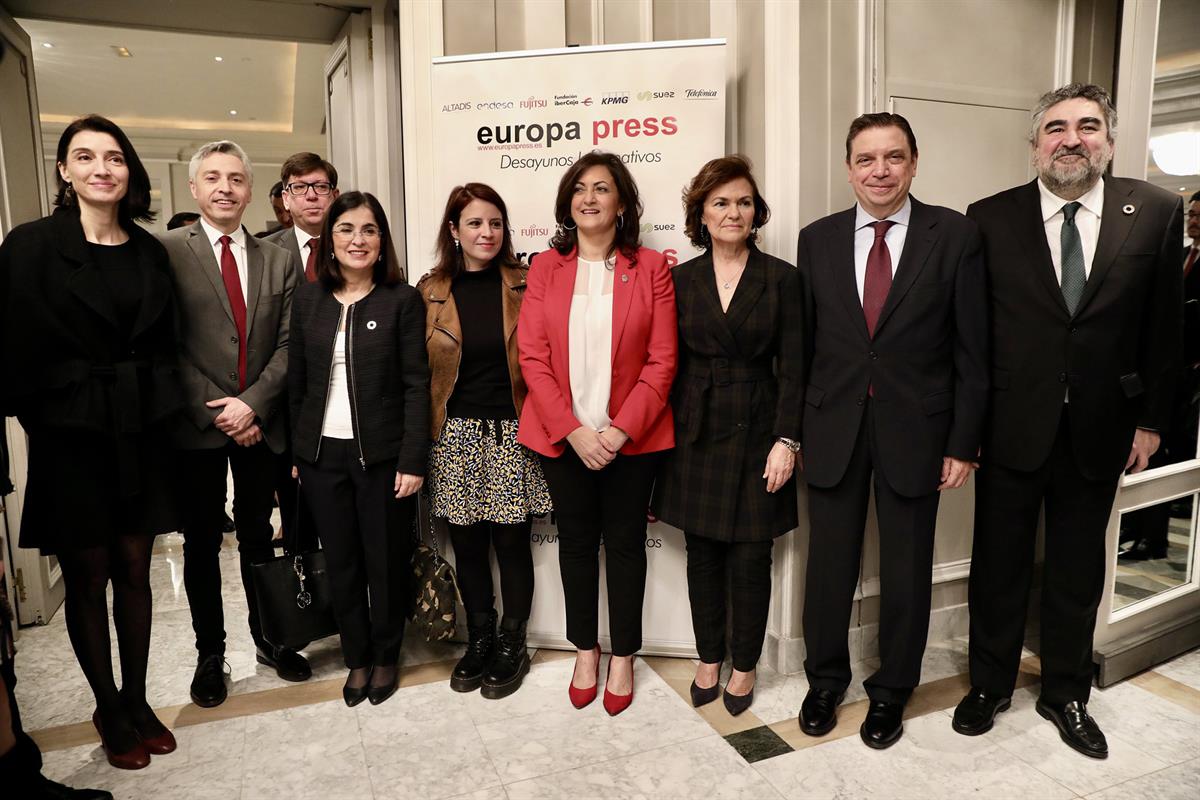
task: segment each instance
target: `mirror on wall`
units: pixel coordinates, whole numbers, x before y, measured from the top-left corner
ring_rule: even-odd
[[[1191,581],[1192,554],[1195,541],[1197,506],[1197,495],[1193,494],[1161,502],[1133,511],[1121,513],[1120,532],[1121,546],[1118,556],[1112,606],[1115,611]]]

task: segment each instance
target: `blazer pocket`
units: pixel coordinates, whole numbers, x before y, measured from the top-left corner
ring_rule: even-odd
[[[950,411],[953,407],[954,399],[953,391],[949,390],[945,390],[929,394],[923,397],[921,402],[924,412],[929,416]]]
[[[1007,390],[1010,386],[1010,381],[1011,377],[1009,371],[1001,369],[992,369],[992,388],[999,390]]]
[[[811,384],[807,389],[805,395],[805,403],[819,409],[823,401],[825,394],[824,390]]]
[[[1131,399],[1140,395],[1144,392],[1144,386],[1141,378],[1137,371],[1126,375],[1121,376],[1119,380],[1126,398]]]

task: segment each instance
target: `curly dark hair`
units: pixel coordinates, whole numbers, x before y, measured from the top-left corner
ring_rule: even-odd
[[[705,228],[702,221],[704,203],[711,192],[729,182],[743,177],[751,186],[755,211],[752,225],[754,229],[760,229],[770,220],[770,209],[761,194],[752,173],[752,164],[748,158],[739,153],[711,160],[705,164],[684,190],[682,195],[685,217],[685,233],[692,244],[699,249],[711,248],[711,237],[704,237]],[[747,239],[748,244],[757,241],[757,231],[752,231]]]
[[[595,166],[605,167],[610,173],[617,191],[619,201],[625,208],[608,256],[620,251],[632,264],[636,264],[637,252],[640,245],[640,220],[643,209],[636,183],[628,169],[618,155],[594,149],[581,157],[568,168],[560,181],[557,192],[554,213],[557,229],[549,244],[561,255],[566,255],[576,248],[578,243],[577,234],[571,215],[571,204],[576,185],[584,172]],[[564,222],[572,221],[571,227],[564,227]]]
[[[462,211],[475,199],[492,204],[500,211],[503,224],[503,239],[499,248],[489,265],[496,264],[507,266],[516,266],[518,262],[514,254],[507,208],[502,198],[491,186],[481,183],[471,182],[451,189],[439,229],[435,247],[436,263],[432,271],[436,274],[453,279],[464,269],[462,252],[456,247],[450,229],[450,222],[458,228]]]

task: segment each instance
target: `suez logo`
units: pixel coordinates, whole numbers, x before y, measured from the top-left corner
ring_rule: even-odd
[[[645,101],[665,99],[673,99],[676,94],[674,91],[639,91],[636,96],[638,101]]]
[[[564,124],[557,122],[482,126],[477,129],[476,140],[481,145],[531,143],[544,143],[547,148],[552,147],[556,141],[577,141],[581,139],[580,122],[571,121]],[[626,119],[622,118],[594,120],[591,124],[593,145],[606,140],[625,138],[652,137],[660,135],[671,136],[678,132],[678,119],[673,116]]]

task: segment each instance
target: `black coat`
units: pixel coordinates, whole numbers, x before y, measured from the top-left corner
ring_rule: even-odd
[[[425,342],[425,306],[416,289],[405,283],[376,286],[370,293],[349,308],[347,330],[347,375],[352,397],[352,420],[364,466],[395,459],[397,472],[424,476],[430,440],[430,381]],[[294,456],[312,464],[317,461],[330,381],[333,350],[342,309],[341,303],[319,282],[304,284],[295,291],[292,306],[287,384]]]
[[[1036,180],[973,203],[966,213],[978,223],[984,240],[990,291],[993,351],[991,403],[983,454],[987,460],[1015,470],[1034,470],[1047,460],[1063,411],[1064,396],[1069,388],[1068,412],[1076,461],[1083,475],[1092,480],[1110,480],[1124,469],[1136,426],[1166,430],[1172,415],[1174,375],[1181,348],[1182,273],[1179,252],[1183,223],[1181,198],[1141,180],[1105,177],[1104,202],[1096,251],[1082,297],[1074,315],[1068,313],[1050,257]]]
[[[802,397],[803,328],[802,295],[796,270],[785,262],[752,248],[744,271],[726,312],[721,309],[710,252],[673,268],[679,329],[679,370],[672,392],[677,447],[668,453],[655,491],[654,510],[660,519],[693,534],[724,541],[762,541],[785,533],[798,525],[794,478],[775,493],[767,493],[763,473],[767,456],[778,436],[799,440]]]
[[[987,396],[987,302],[982,248],[976,224],[951,209],[927,205],[912,198],[910,223],[902,253],[873,337],[868,334],[856,280],[854,253],[855,207],[816,221],[800,232],[797,265],[806,294],[809,355],[803,426],[804,472],[809,485],[830,489],[842,481],[861,428],[870,387],[880,462],[874,465],[898,494],[915,498],[937,490],[944,456],[973,461],[977,457]]]

